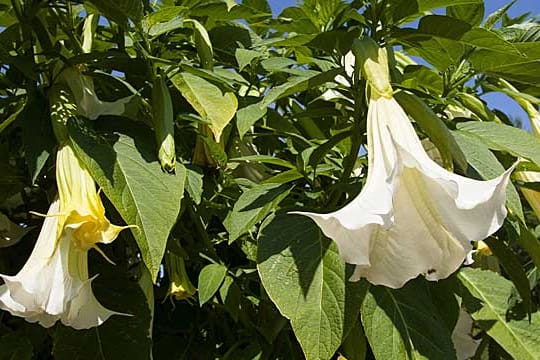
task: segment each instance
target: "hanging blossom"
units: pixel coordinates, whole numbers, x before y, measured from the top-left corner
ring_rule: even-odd
[[[97,300],[92,292],[91,283],[94,278],[89,278],[87,256],[89,249],[93,248],[103,254],[97,246],[98,242],[105,244],[112,242],[125,227],[112,225],[106,217],[104,208],[92,178],[88,172],[80,163],[70,146],[63,145],[57,154],[57,181],[59,196],[50,206],[34,249],[23,268],[14,276],[0,275],[5,283],[0,288],[0,308],[16,316],[24,317],[28,322],[36,322],[45,327],[50,327],[59,320],[65,325],[78,329],[85,329],[98,326],[114,314],[125,315],[105,308]]]
[[[505,207],[506,189],[512,169],[490,181],[478,181],[454,174],[437,165],[426,153],[407,115],[393,97],[385,50],[365,40],[356,44],[363,47],[358,53],[368,56],[363,63],[363,72],[372,88],[367,118],[368,172],[366,182],[360,194],[350,203],[338,211],[326,214],[296,212],[314,220],[325,235],[336,242],[341,256],[346,262],[356,265],[351,281],[366,278],[369,282],[399,289],[409,280],[421,274],[433,281],[446,278],[459,268],[472,248],[471,242],[486,238],[501,227],[507,214]]]
[[[126,107],[136,95],[129,96],[113,101],[103,101],[99,99],[95,91],[93,79],[89,76],[82,74],[76,67],[66,67],[62,72],[60,77],[69,87],[74,96],[79,114],[91,120],[96,120],[99,116],[110,115],[114,115],[119,116],[123,115],[127,116],[126,111]]]

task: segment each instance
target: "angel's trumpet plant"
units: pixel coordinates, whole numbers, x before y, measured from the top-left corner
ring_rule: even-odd
[[[391,86],[386,51],[369,40],[356,41],[353,50],[356,56],[362,57],[362,71],[371,89],[367,121],[368,172],[366,182],[360,194],[347,205],[335,212],[324,214],[299,212],[315,221],[324,234],[336,242],[341,256],[346,262],[356,265],[350,280],[355,281],[365,277],[369,282],[399,289],[409,280],[421,274],[433,281],[446,278],[459,268],[472,248],[471,242],[484,239],[500,228],[507,214],[505,206],[506,188],[512,168],[497,178],[486,181],[478,181],[451,173],[434,162],[426,153],[407,115],[394,98]]]
[[[128,228],[112,225],[105,215],[105,210],[92,178],[87,169],[83,166],[66,140],[60,124],[76,108],[64,106],[60,110],[53,107],[51,115],[57,136],[62,144],[57,154],[56,175],[59,197],[50,207],[34,249],[24,266],[16,276],[0,275],[5,283],[0,288],[0,308],[8,311],[14,315],[23,317],[30,322],[37,322],[45,327],[50,327],[59,320],[65,325],[78,329],[85,329],[98,326],[114,314],[121,314],[105,308],[98,302],[93,293],[88,271],[88,252],[92,247],[104,255],[97,245],[99,243],[107,244],[115,240],[121,230]],[[51,99],[60,99],[60,103],[69,99],[63,96],[51,96]]]

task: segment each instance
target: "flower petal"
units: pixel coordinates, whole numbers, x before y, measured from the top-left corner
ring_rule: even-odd
[[[71,302],[68,311],[62,314],[61,321],[64,325],[72,327],[79,330],[82,329],[87,329],[98,326],[105,322],[111,315],[119,315],[132,316],[129,314],[125,314],[109,310],[99,303],[92,291],[91,283],[93,279],[88,279],[83,285],[79,293]]]

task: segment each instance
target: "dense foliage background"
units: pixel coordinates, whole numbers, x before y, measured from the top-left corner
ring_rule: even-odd
[[[523,196],[523,189],[536,198],[540,184],[514,177],[507,195],[508,217],[502,229],[486,241],[493,255],[477,251],[473,265],[440,282],[428,282],[421,277],[396,290],[347,280],[352,269],[340,259],[335,246],[310,219],[285,213],[292,210],[330,212],[343,206],[359,193],[367,173],[366,140],[366,83],[358,72],[346,72],[344,60],[354,39],[367,35],[389,50],[393,86],[414,97],[400,100],[431,155],[447,168],[476,179],[491,179],[520,159],[517,171],[539,171],[540,141],[500,110],[490,108],[478,97],[489,92],[502,92],[534,109],[540,102],[540,24],[528,13],[513,19],[505,13],[512,4],[486,15],[482,0],[306,0],[274,17],[266,0],[98,0],[78,1],[0,0],[0,274],[16,274],[32,250],[43,220],[29,211],[45,213],[55,194],[55,154],[57,146],[50,122],[51,87],[62,80],[60,74],[65,68],[92,82],[101,101],[112,101],[132,95],[122,114],[70,119],[68,129],[75,151],[99,185],[111,222],[139,225],[136,231],[124,231],[113,244],[100,247],[116,265],[109,264],[96,251],[90,251],[90,273],[99,275],[92,285],[97,297],[108,308],[134,316],[115,316],[96,329],[77,331],[59,324],[47,330],[4,312],[0,313],[0,359],[331,359],[456,359],[452,336],[461,308],[473,316],[477,359],[540,359],[539,273],[540,253],[538,213]],[[164,105],[155,98],[156,77],[164,80],[173,104],[176,163],[174,174],[162,170],[158,158],[156,107]]]

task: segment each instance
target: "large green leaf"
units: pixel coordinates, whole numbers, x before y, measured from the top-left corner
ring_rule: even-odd
[[[390,11],[395,22],[405,18],[405,22],[413,19],[428,11],[439,8],[449,6],[477,4],[482,3],[482,0],[411,0],[395,0],[390,3]]]
[[[209,264],[202,269],[199,275],[198,282],[199,298],[199,302],[200,306],[201,306],[213,297],[220,287],[225,277],[227,271],[226,267],[220,264]]]
[[[152,347],[152,342],[148,329],[152,318],[147,304],[145,295],[139,284],[119,269],[122,265],[100,264],[100,274],[92,283],[97,300],[108,309],[131,315],[131,316],[114,315],[100,326],[86,330],[77,330],[63,326],[58,326],[54,334],[53,353],[56,360],[71,360],[75,359],[84,360],[126,359],[145,360],[151,359]],[[105,261],[100,259],[101,264]]]
[[[8,333],[1,336],[0,339],[0,348],[3,350],[0,354],[0,360],[30,360],[34,358],[34,350],[32,344],[27,337],[21,336],[21,334],[13,333]]]
[[[520,55],[520,51],[511,43],[505,40],[498,33],[479,27],[473,27],[465,21],[446,16],[436,15],[429,15],[422,18],[419,23],[417,30],[411,31],[409,28],[407,31],[399,32],[401,38],[410,41],[417,41],[420,43],[428,38],[440,38],[455,41],[470,46],[481,49],[487,49],[494,52],[507,53]]]
[[[451,339],[451,333],[444,321],[440,318],[434,305],[425,280],[419,279],[410,282],[400,289],[394,290],[379,286],[371,286],[368,294],[363,303],[361,311],[365,332],[376,359],[381,360],[390,359],[394,360],[439,359],[457,359]]]
[[[509,80],[514,80],[533,85],[537,85],[540,80],[540,42],[517,42],[512,44],[519,52],[520,54],[496,52],[484,49],[480,49],[472,53],[469,59],[476,71],[503,77]]]
[[[466,290],[463,294],[464,304],[475,320],[478,326],[484,330],[504,348],[514,359],[527,360],[538,359],[540,354],[540,314],[534,312],[530,324],[526,316],[516,319],[508,316],[508,300],[511,294],[513,287],[512,283],[494,272],[468,268],[462,268],[458,276]]]
[[[453,134],[471,167],[485,180],[492,179],[502,174],[505,170],[493,153],[489,149],[478,137],[462,131],[454,131]],[[514,185],[509,182],[507,189],[507,197],[506,204],[511,213],[518,217],[523,221],[524,217],[519,195]]]
[[[530,160],[540,167],[540,141],[531,134],[523,130],[507,125],[490,122],[466,122],[458,124],[457,128],[462,131],[472,134],[481,140],[487,146],[491,149],[506,152],[517,157],[521,157]]]
[[[235,115],[238,105],[236,96],[231,92],[224,93],[216,86],[202,78],[187,72],[183,72],[176,75],[171,79],[173,83],[191,105],[208,124],[212,131],[218,143],[223,130]]]
[[[355,324],[366,287],[364,282],[353,283],[347,281],[353,270],[342,261],[333,242],[322,235],[318,227],[308,218],[296,215],[281,215],[276,217],[262,231],[259,238],[257,261],[261,280],[269,296],[283,315],[288,318],[308,360],[319,359],[330,359]]]
[[[297,92],[302,92],[330,81],[333,81],[335,76],[341,73],[343,69],[337,68],[338,69],[333,69],[326,72],[314,74],[310,76],[298,76],[290,78],[287,82],[271,89],[267,94],[260,105],[261,107],[266,107],[280,98],[288,96]]]
[[[150,132],[132,125],[129,132],[109,134],[105,138],[98,134],[86,132],[78,126],[72,123],[69,128],[76,154],[88,168],[93,177],[106,194],[127,224],[138,226],[131,229],[139,246],[144,261],[154,280],[157,276],[171,227],[175,224],[184,190],[186,171],[183,165],[177,164],[175,175],[162,172],[155,153],[155,146],[152,140],[153,136]]]
[[[228,215],[224,222],[224,225],[229,233],[229,242],[235,241],[238,237],[247,232],[257,223],[262,220],[270,213],[276,209],[278,205],[290,192],[290,188],[285,185],[277,184],[259,184],[250,189],[246,190],[238,199],[234,206],[233,210]]]
[[[522,300],[525,308],[529,314],[532,310],[532,304],[531,291],[527,275],[517,255],[499,238],[490,237],[484,240],[489,247],[489,248],[497,258],[505,272],[512,281]]]
[[[267,107],[261,107],[259,103],[255,103],[239,109],[236,115],[237,120],[236,121],[238,132],[241,138],[246,134],[253,125],[267,113]]]
[[[484,2],[480,2],[476,4],[459,5],[451,6],[447,7],[446,11],[446,15],[466,22],[474,26],[478,26],[482,21],[484,17]]]
[[[142,19],[143,13],[143,1],[139,0],[117,0],[113,1],[105,0],[86,0],[95,6],[103,15],[115,21],[120,25],[127,26],[127,20],[130,19],[136,23],[137,23]]]
[[[21,114],[21,118],[25,149],[25,155],[26,161],[32,182],[34,183],[50,156],[50,154],[55,145],[55,141],[48,113],[48,105],[46,99],[39,96],[34,96],[27,104],[24,110]]]

